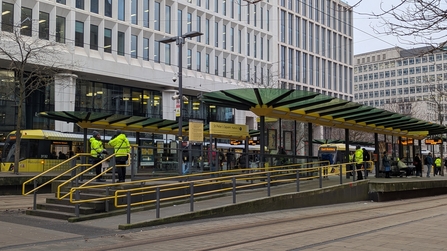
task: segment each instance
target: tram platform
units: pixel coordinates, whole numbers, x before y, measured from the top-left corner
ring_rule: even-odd
[[[169,206],[161,208],[159,218],[157,218],[155,209],[143,211],[132,212],[130,216],[130,223],[128,223],[126,214],[112,216],[104,218],[81,221],[72,224],[91,226],[107,229],[121,229],[121,230],[179,222],[216,217],[287,209],[308,207],[351,202],[376,202],[438,195],[447,193],[447,176],[423,177],[398,177],[390,179],[376,178],[371,173],[368,179],[354,182],[343,178],[343,184],[340,184],[339,177],[332,177],[324,180],[322,189],[318,185],[318,180],[301,181],[299,193],[295,184],[290,184],[271,187],[271,193],[269,197],[265,188],[258,188],[246,191],[242,191],[237,193],[236,204],[232,200],[232,196],[216,197],[194,202],[194,210],[192,213],[190,203]],[[23,212],[27,209],[32,207],[34,196],[10,195],[0,196],[0,212]],[[54,193],[37,194],[38,203],[44,201],[48,198],[54,197]],[[9,174],[1,174],[0,176],[8,178]]]

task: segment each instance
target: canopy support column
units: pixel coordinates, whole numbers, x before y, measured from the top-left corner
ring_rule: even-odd
[[[379,172],[379,163],[380,155],[379,146],[378,133],[374,133],[374,137],[375,151],[374,151],[376,158],[374,159],[375,169],[375,177],[378,178]],[[386,142],[385,143],[386,145]]]
[[[259,167],[261,168],[264,167],[265,163],[264,165],[265,156],[264,158],[265,152],[265,116],[260,116],[260,158],[259,163],[260,163]]]

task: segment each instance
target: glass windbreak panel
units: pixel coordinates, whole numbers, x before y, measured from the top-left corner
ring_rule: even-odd
[[[112,51],[112,30],[110,29],[105,28],[104,31],[104,52],[111,53]]]
[[[90,27],[90,49],[94,50],[98,50],[98,35],[99,37],[98,30],[98,26],[92,24]]]
[[[75,24],[75,46],[83,47],[84,45],[84,23],[79,21],[76,21]]]
[[[112,17],[112,0],[104,0],[105,4],[104,9],[104,15],[110,17]]]
[[[99,12],[99,0],[90,0],[90,10],[93,14],[94,13],[98,14]]]
[[[56,17],[56,42],[63,43],[65,43],[65,17],[57,16]]]
[[[22,7],[21,10],[21,21],[22,19],[21,25],[21,29],[20,31],[21,35],[30,36],[32,36],[32,9]]]
[[[2,27],[2,31],[12,32],[13,31],[14,13],[14,5],[9,3],[4,3],[3,1],[2,6],[2,17],[1,21],[2,21],[1,25]]]
[[[42,39],[49,40],[49,13],[41,12],[39,12],[39,38]]]
[[[118,45],[117,54],[123,56],[124,56],[125,50],[125,33],[123,32],[118,32]]]

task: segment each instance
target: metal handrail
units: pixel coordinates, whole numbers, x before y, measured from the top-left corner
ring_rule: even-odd
[[[320,161],[316,162],[302,163],[293,164],[282,166],[269,167],[257,168],[253,168],[235,169],[222,171],[210,172],[196,173],[198,174],[183,175],[167,177],[153,179],[133,181],[122,183],[105,184],[101,184],[90,186],[86,186],[88,183],[96,178],[96,176],[89,181],[79,186],[70,188],[70,192],[64,195],[64,199],[69,194],[71,204],[75,204],[86,203],[96,201],[103,201],[115,198],[114,196],[107,196],[98,198],[84,199],[82,200],[78,199],[74,199],[73,196],[77,191],[81,191],[85,189],[113,187],[116,186],[121,186],[124,184],[130,185],[133,184],[139,184],[158,181],[163,181],[167,180],[191,178],[192,177],[208,175],[213,175],[220,176],[228,173],[241,172],[246,172],[248,173],[253,172],[258,173],[257,171],[268,169],[272,171],[283,170],[286,168],[293,166],[298,167],[307,165],[324,164],[328,164],[328,161]],[[102,173],[109,172],[111,168],[109,168]],[[226,178],[228,179],[228,175]]]
[[[24,182],[22,185],[22,195],[28,195],[36,191],[61,177],[82,165],[83,164],[78,164],[71,168],[67,170],[38,186],[31,190],[27,192],[26,191],[26,185],[35,180],[52,171],[53,171],[61,166],[70,162],[76,159],[81,156],[90,155],[88,154],[83,153],[79,153],[68,159],[41,173]]]

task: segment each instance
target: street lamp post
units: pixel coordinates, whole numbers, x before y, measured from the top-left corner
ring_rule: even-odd
[[[179,145],[178,150],[179,148],[178,155],[178,171],[182,174],[182,150],[183,144],[182,146],[183,137],[182,133],[183,117],[183,101],[182,78],[182,60],[183,56],[182,51],[182,46],[185,42],[186,39],[203,35],[203,33],[196,31],[193,31],[182,34],[184,35],[169,37],[157,41],[159,42],[167,44],[171,43],[175,41],[178,48],[178,97],[180,104],[179,110],[178,133],[178,141]]]

